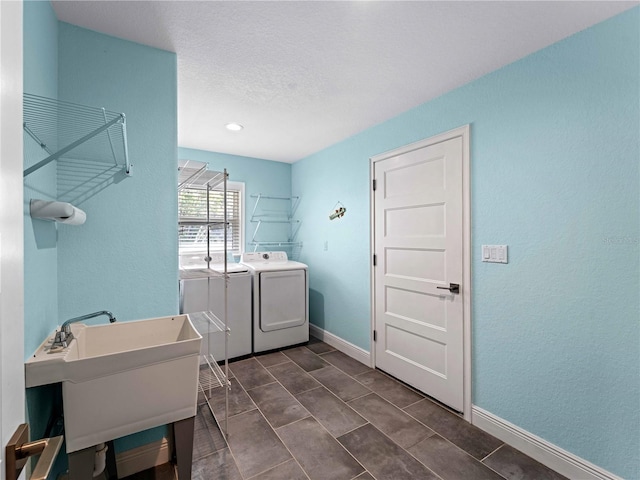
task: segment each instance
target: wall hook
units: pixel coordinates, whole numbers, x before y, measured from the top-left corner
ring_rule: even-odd
[[[346,212],[346,208],[339,200],[334,207],[332,212],[329,216],[329,220],[333,220],[337,218],[342,218]]]

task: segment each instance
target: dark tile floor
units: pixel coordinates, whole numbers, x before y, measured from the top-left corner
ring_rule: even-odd
[[[229,436],[226,444],[206,403],[199,403],[194,436],[193,480],[297,480],[393,480],[416,479],[470,480],[515,479],[555,480],[565,478],[465,421],[461,418],[381,372],[371,369],[313,337],[308,346],[293,348],[231,363],[230,369],[234,377],[229,398]],[[168,464],[127,478],[130,480],[173,480],[173,469]],[[209,402],[220,420],[224,412],[224,391],[220,389]]]

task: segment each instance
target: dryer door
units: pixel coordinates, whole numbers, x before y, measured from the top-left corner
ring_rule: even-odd
[[[260,273],[260,329],[266,332],[299,326],[305,324],[307,311],[306,300],[306,277],[304,269],[287,271],[264,272]]]

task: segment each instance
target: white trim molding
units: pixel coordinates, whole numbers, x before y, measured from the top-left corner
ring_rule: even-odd
[[[368,366],[373,367],[370,352],[363,349],[313,324],[310,324],[310,334],[315,337],[354,359]]]
[[[622,478],[615,475],[519,427],[473,404],[472,411],[472,424],[503,441],[550,468],[569,478],[584,480],[622,480]]]
[[[167,463],[171,460],[171,450],[169,442],[167,438],[132,449],[121,452],[116,455],[116,461],[119,478],[123,478],[148,469]]]

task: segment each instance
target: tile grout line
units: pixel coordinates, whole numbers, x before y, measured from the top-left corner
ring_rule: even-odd
[[[370,422],[367,423],[375,429],[382,435],[395,445],[401,450],[416,460],[420,465],[424,466],[427,470],[435,475],[438,479],[443,480],[443,478],[422,462],[414,456],[406,449],[399,445],[396,441],[391,438],[384,432],[378,428]],[[424,437],[421,441],[423,440],[429,437]],[[347,450],[346,447],[342,446]],[[365,427],[363,426],[357,428]],[[355,429],[351,431],[355,431]]]
[[[376,393],[370,390],[368,392],[348,400],[345,400],[339,399],[346,404],[347,404],[353,401],[360,399],[364,397]]]
[[[381,396],[375,392],[372,392],[371,395],[375,395],[383,402],[389,405],[390,407],[407,416],[409,420],[414,420],[418,425],[423,427],[428,430],[429,434],[423,437],[412,445],[407,447],[403,447],[392,439],[398,446],[408,452],[408,449],[428,438],[432,436],[437,433],[433,429],[420,422],[402,409],[388,400]],[[362,413],[350,405],[352,409],[379,430],[383,431],[374,424]],[[364,397],[360,397],[347,403],[350,403]]]
[[[252,412],[256,410],[267,423],[273,432],[277,434],[275,430],[271,424],[266,418],[264,414],[257,404],[249,394],[247,389],[243,385],[239,378],[234,374],[234,377],[238,386],[239,386],[255,407],[255,408],[237,414],[232,416],[228,416],[227,418],[237,417],[240,415]],[[240,469],[239,464],[234,454],[229,441],[228,437],[231,435],[227,432],[222,434],[224,439],[231,456],[240,475],[243,480],[247,480],[244,475]],[[279,383],[271,373],[267,371],[275,381],[264,384],[253,388],[258,388],[262,386],[270,385],[274,383]],[[207,402],[212,414],[215,418],[215,415],[211,406],[207,400]],[[256,360],[257,364],[261,367],[266,370],[266,369],[260,362]],[[287,448],[287,450],[293,459],[295,460],[295,458]],[[259,472],[257,475],[261,474],[270,469],[267,469],[262,472]],[[222,430],[218,423],[218,427],[222,433]],[[278,439],[282,442],[278,435]],[[286,445],[282,445],[286,448]]]
[[[359,473],[356,477],[363,474],[364,472],[368,472],[368,471],[355,457],[337,438],[338,437],[333,436],[323,424],[310,412],[301,404],[309,414],[309,416],[303,418],[280,427],[278,428],[281,428],[294,424],[303,420],[310,417],[323,429],[324,429],[329,436],[349,455],[350,455],[353,459],[363,470],[363,472]],[[291,452],[282,439],[278,432],[267,420],[267,421],[282,443],[296,461],[300,466],[303,471],[308,476],[309,476],[306,471],[300,464],[300,463],[293,453]],[[281,384],[285,389],[294,399],[300,403],[298,399]],[[318,355],[316,354],[314,353],[314,355]],[[305,371],[307,374],[309,373]],[[341,401],[343,400],[338,399]],[[346,402],[342,402],[345,403],[346,405]],[[328,388],[327,391],[329,391]],[[266,421],[266,416],[265,419]]]
[[[310,479],[309,475],[300,463],[293,453],[285,443],[277,431],[277,430],[267,418],[262,411],[256,403],[256,408],[260,414],[272,431],[276,436],[282,445],[287,451],[291,457],[296,463],[307,478]],[[288,393],[294,398],[309,415],[288,424],[289,425],[296,423],[308,417],[313,415],[299,402],[297,398],[291,394],[281,382],[276,378],[274,383],[277,383]],[[262,472],[263,473],[270,469],[267,469]],[[247,394],[253,402],[253,399]],[[286,426],[284,425],[278,428]],[[266,370],[264,366],[262,367]],[[247,391],[245,389],[245,394]],[[274,466],[270,468],[275,468]]]
[[[426,399],[426,397],[422,397],[424,398],[421,398],[415,402],[414,402],[403,407],[402,407],[395,405],[399,408],[404,411],[406,409]]]
[[[332,435],[320,421],[300,403],[298,399],[277,379],[274,381],[281,384],[281,386],[308,412],[310,417],[314,419],[339,445],[360,465],[365,469],[363,470],[368,471],[351,453],[336,437]],[[328,365],[343,373],[352,380],[359,384],[368,390],[368,392],[358,397],[349,400],[349,402],[356,400],[365,396],[370,395],[376,393],[358,380],[355,375],[352,375],[348,373],[332,363],[328,361],[323,359]],[[372,424],[364,417],[352,407],[348,402],[343,400],[336,395],[323,384],[320,385],[323,387],[337,398],[341,402],[343,403],[362,418],[367,421],[367,424],[370,424],[384,435],[392,442],[396,445],[403,451],[411,455],[408,451],[401,446],[397,444],[394,440],[387,436],[387,435]],[[282,443],[292,456],[297,462],[297,459],[284,443],[281,438],[277,431],[269,421],[264,414],[257,404],[256,405],[258,410],[265,420],[276,434]],[[408,412],[404,412],[404,410],[391,402],[378,395],[378,396],[391,405],[395,407],[399,410],[407,414],[411,418],[412,418],[429,430],[435,433],[435,431],[412,416]],[[290,362],[292,362],[296,365],[305,373],[315,379],[315,377],[311,376],[309,372],[304,369],[301,365],[292,358],[287,355],[283,350],[283,354],[288,358]],[[329,352],[325,352],[322,354],[317,354],[309,349],[308,350],[314,355],[320,358],[323,355],[338,351],[334,350]],[[297,420],[286,425],[282,425],[280,428],[290,425],[294,424],[309,417],[305,417]],[[377,370],[367,367],[369,370],[356,375],[363,375]],[[363,426],[361,425],[342,435],[345,435]],[[267,367],[264,367],[258,360],[258,364],[263,368],[268,371]],[[414,403],[414,404],[425,399],[426,398],[421,398],[421,399]],[[387,376],[392,382],[396,380]],[[424,465],[429,471],[433,471],[432,470]],[[440,476],[436,475],[438,478],[442,478]],[[398,382],[399,385],[403,386],[403,385]],[[320,368],[326,368],[325,366]],[[253,388],[258,388],[257,386]],[[303,391],[299,393],[304,393]],[[314,390],[312,389],[307,391]],[[268,373],[271,374],[271,372]],[[282,362],[285,363],[287,362]],[[315,369],[318,370],[320,369]],[[315,387],[318,388],[320,387]],[[424,437],[427,438],[429,437]],[[418,462],[421,463],[423,462]],[[359,474],[360,475],[363,473]]]
[[[371,394],[375,392],[357,380],[355,376],[351,375],[337,367],[329,362],[329,367],[330,366],[341,372],[360,385],[364,388],[368,390],[368,392],[356,397],[349,399],[348,401],[341,398],[326,385],[311,375],[307,371],[306,373],[316,380],[320,385],[322,387],[338,399],[338,401],[342,402],[352,410],[363,418],[355,409],[349,405],[349,402],[359,399],[363,397]],[[331,351],[329,352],[325,352],[322,354],[314,354],[320,357],[325,354],[332,353]],[[361,374],[370,373],[368,372],[364,372]],[[336,349],[332,351],[337,351]],[[327,368],[326,366],[322,368]]]
[[[504,446],[504,443],[498,447],[492,452],[486,456],[481,460],[475,457],[468,452],[464,449],[457,445],[447,438],[440,434],[434,431],[434,433],[454,448],[461,451],[464,454],[472,459],[476,462],[481,464],[501,477],[505,478],[504,476],[487,465],[483,463],[484,459],[491,455]],[[415,458],[420,461],[416,456]],[[429,438],[428,436],[424,438]]]
[[[264,368],[268,368],[286,363],[291,361],[289,357],[284,354],[282,350],[277,350],[277,351],[262,355],[255,355],[251,358],[255,358]],[[281,362],[270,365],[264,365],[260,360],[260,358],[263,358],[276,353],[281,353],[281,355],[285,358]]]
[[[490,467],[484,463],[484,460],[501,448],[506,444],[503,443],[481,460],[475,457],[461,447],[452,442],[451,440],[437,430],[416,418],[408,412],[405,412],[421,424],[428,428],[441,438],[466,454],[476,461],[480,463],[502,477],[505,478],[504,476]],[[429,401],[428,397],[419,401],[425,400]]]
[[[229,451],[229,453],[233,460],[235,466],[242,480],[245,480],[245,476],[240,469],[239,464],[237,460],[235,455],[232,450],[229,441],[230,432],[224,432],[221,426],[218,422],[216,418],[211,405],[207,399],[207,404],[210,410],[218,428],[221,433],[226,445],[226,447]],[[244,392],[254,405],[258,408],[253,399],[249,396],[238,378],[234,374],[235,382]],[[246,413],[252,412],[255,409],[253,409],[234,415],[233,417]],[[225,410],[227,421],[230,417],[226,411],[227,406],[225,404]],[[229,382],[231,387],[230,379],[226,379],[230,381]],[[228,420],[227,422],[227,430],[228,428]]]
[[[313,418],[318,424],[321,428],[325,430],[328,435],[350,456],[360,467],[364,470],[357,475],[359,476],[363,473],[368,471],[366,468],[336,437],[332,435],[324,425],[314,416],[310,413],[311,418]],[[359,428],[361,427],[356,427]]]
[[[353,458],[356,463],[362,467],[364,471],[357,475],[359,476],[366,472],[373,476],[355,457],[338,439],[337,437],[333,436],[319,420],[301,404],[297,398],[276,378],[268,371],[267,367],[265,367],[256,359],[257,363],[271,375],[275,380],[267,384],[258,386],[248,390],[244,388],[237,376],[236,377],[237,382],[249,397],[253,401],[252,397],[246,393],[250,390],[275,383],[279,383],[285,391],[291,395],[309,414],[309,415],[302,418],[289,423],[290,424],[283,425],[277,428],[282,428],[299,422],[307,418],[311,417],[323,429],[328,433],[330,437],[336,441],[342,448],[346,452]],[[262,417],[267,423],[271,429],[276,435],[282,444],[291,456],[298,464],[304,473],[308,476],[306,471],[301,466],[298,460],[285,443],[282,439],[277,430],[266,417],[258,405],[254,402],[252,402],[256,405],[256,408]],[[413,458],[415,458],[410,452],[399,445],[392,439],[387,435],[372,424],[364,417],[363,417],[345,401],[341,399],[322,384],[321,384],[325,389],[338,398],[338,400],[342,402],[357,414],[361,416],[363,419],[367,420],[366,424],[370,424],[390,441],[403,451],[410,455]],[[356,398],[348,400],[351,401],[356,400],[365,396],[376,393],[370,389],[357,380],[354,375],[348,373],[336,366],[330,362],[326,362],[330,365],[326,366],[332,366],[346,375],[352,380],[366,388],[369,392]],[[405,413],[410,417],[415,419],[419,424],[421,424],[433,432],[436,432],[424,424],[399,407],[385,399],[383,400]],[[302,371],[311,376],[305,369],[292,358],[287,356],[290,360],[292,362],[299,367]],[[421,462],[417,458],[416,461],[417,461],[431,472],[438,478],[442,478]],[[349,432],[342,434],[345,435],[356,430],[364,425],[362,425],[353,429]],[[375,370],[369,369],[369,371],[360,373],[362,375]],[[321,355],[315,353],[315,352],[309,351],[320,358]],[[233,457],[230,445],[227,443],[229,449]],[[244,480],[244,477],[240,471],[240,473]],[[419,400],[420,401],[424,400],[424,398]],[[330,352],[324,352],[327,353],[332,353]],[[241,412],[244,413],[249,413],[247,412]],[[269,469],[263,471],[271,470]],[[312,389],[307,391],[314,390]],[[234,459],[235,462],[235,456]]]
[[[257,406],[251,397],[247,394],[247,390],[245,389],[237,378],[234,378],[235,382],[245,393],[255,408],[238,413],[233,415],[230,415],[226,418],[230,419],[242,414],[255,410]],[[213,407],[207,398],[206,402],[217,424],[221,421],[217,417],[213,410]],[[219,431],[222,431],[221,427]]]
[[[352,407],[348,402],[343,400],[328,388],[322,384],[320,386],[314,389],[303,392],[299,394],[291,394],[299,401],[295,395],[302,395],[300,394],[307,393],[318,388],[322,388],[327,391],[327,393],[333,396],[339,402],[343,404],[356,414],[366,422],[365,424],[370,423],[370,422]],[[365,425],[360,425],[340,435],[341,436],[346,434]],[[309,412],[312,417],[319,423],[322,424],[311,412]],[[332,437],[337,440],[337,436],[334,435],[329,432]],[[354,400],[358,398],[363,398],[362,397],[356,397]],[[373,392],[365,394],[368,395]]]
[[[283,362],[286,363],[291,363],[299,368],[303,373],[307,375],[319,385],[313,387],[306,390],[301,391],[295,394],[287,389],[282,382],[269,371],[270,374],[275,378],[276,378],[276,381],[280,383],[287,392],[294,396],[298,394],[305,393],[324,386],[323,384],[316,379],[296,363],[292,361],[288,361],[290,362]],[[269,370],[270,366],[269,368],[265,369]]]
[[[503,442],[502,444],[495,449],[480,460],[482,463],[488,458],[495,453],[505,445]]]
[[[428,426],[416,419],[403,409],[396,405],[392,402],[382,397],[376,392],[371,389],[367,386],[360,382],[356,377],[356,375],[351,375],[334,365],[330,361],[329,364],[349,377],[357,383],[361,385],[369,391],[362,395],[354,398],[347,401],[343,400],[330,390],[323,384],[323,387],[332,394],[340,401],[346,405],[357,414],[362,418],[367,421],[367,424],[370,424],[388,438],[392,442],[397,445],[400,449],[410,454],[409,452],[388,436],[374,425],[365,417],[352,407],[349,403],[369,395],[375,394],[384,401],[388,403],[402,412],[406,414],[411,418],[418,422],[418,423],[426,428],[433,434],[438,433]],[[364,375],[376,370],[369,367],[369,371],[368,371],[357,375]],[[345,435],[356,430],[364,425],[355,428],[344,434]],[[426,399],[424,397],[419,400],[413,403],[414,404]],[[421,441],[429,437],[428,435],[419,441]],[[389,379],[395,382],[395,379],[391,378]],[[398,382],[397,382],[399,385],[404,386]],[[344,446],[342,447],[348,451]],[[320,422],[316,418],[316,421]],[[337,441],[337,437],[333,437],[336,439]],[[332,353],[330,352],[324,352],[327,353]],[[322,356],[317,354],[315,355]],[[425,464],[426,469],[427,468]]]
[[[319,385],[310,389],[305,390],[294,394],[294,393],[286,389],[283,384],[283,386],[288,393],[295,397],[302,394],[307,393],[320,388],[324,388],[325,387],[321,384],[319,384]]]
[[[505,479],[507,479],[507,477],[490,466],[484,463],[484,459],[485,460],[490,456],[495,453],[504,446],[506,445],[504,443],[498,447],[492,452],[479,461],[487,468],[494,472],[501,477]]]
[[[406,383],[399,379],[384,371],[374,367],[370,370],[377,372],[386,378],[399,385],[400,386],[405,388],[419,395],[423,398],[427,398],[427,395],[414,387]],[[358,376],[363,375],[370,372],[366,372],[362,374],[358,374]]]
[[[354,377],[355,376],[348,373],[341,369],[335,365],[329,362],[326,362],[330,365],[322,368],[332,367],[347,376],[358,384],[367,389],[369,392],[359,396],[349,400],[349,401],[354,400],[357,398],[360,398],[371,393],[375,392]],[[362,375],[371,372],[364,372],[358,375]],[[328,389],[323,383],[322,385]],[[342,402],[347,402],[341,399]],[[326,353],[331,353],[330,351]],[[369,370],[373,371],[372,369]]]
[[[296,459],[292,455],[292,458],[288,459],[281,463],[272,467],[268,468],[265,470],[260,472],[253,476],[245,480],[248,480],[257,479],[259,476],[271,470],[281,466],[293,460],[296,463],[300,466]],[[300,467],[302,471],[308,479],[309,478],[305,471]]]
[[[366,423],[362,425],[360,425],[340,435],[340,437],[347,435],[353,432],[358,429],[367,425],[370,425],[375,426],[369,421],[365,419],[367,418],[361,417],[366,420]],[[339,438],[334,436],[334,437],[337,441],[338,439]]]
[[[352,478],[351,480],[357,480],[365,474],[367,474],[371,476],[374,480],[377,480],[375,476],[368,470],[365,467],[365,471]]]
[[[258,385],[248,389],[243,387],[243,388],[247,393],[250,391],[270,385],[271,385],[275,383],[280,383],[276,380],[260,385]]]

